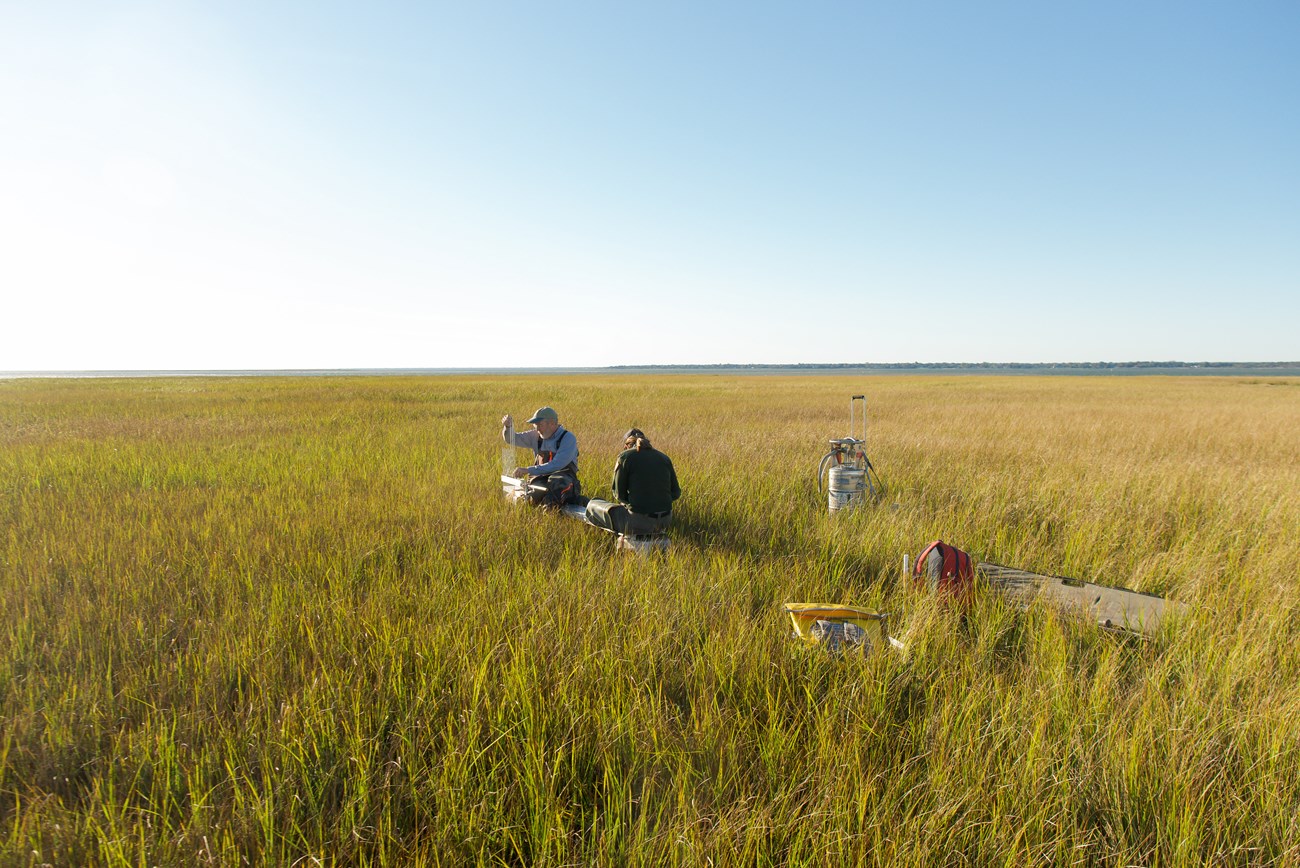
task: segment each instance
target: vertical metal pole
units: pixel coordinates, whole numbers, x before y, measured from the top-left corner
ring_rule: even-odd
[[[865,395],[853,395],[850,401],[851,408],[850,419],[850,430],[849,437],[860,440],[865,447],[866,433],[866,402]],[[862,436],[858,439],[854,425],[854,407],[856,401],[861,401],[862,410],[861,427]]]

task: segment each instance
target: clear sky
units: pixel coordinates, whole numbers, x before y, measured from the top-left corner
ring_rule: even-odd
[[[178,369],[935,361],[1300,360],[1300,2],[1174,2],[514,2],[476,3],[80,2],[0,0],[0,369]]]

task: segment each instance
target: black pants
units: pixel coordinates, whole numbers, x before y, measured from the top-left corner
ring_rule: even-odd
[[[581,486],[576,476],[564,471],[558,471],[549,475],[534,477],[529,480],[529,501],[536,505],[557,507],[572,503],[584,503],[585,499],[581,496]]]
[[[586,515],[589,523],[614,532],[631,536],[648,536],[662,533],[671,525],[671,512],[656,516],[645,515],[631,512],[625,505],[597,499],[588,501]]]

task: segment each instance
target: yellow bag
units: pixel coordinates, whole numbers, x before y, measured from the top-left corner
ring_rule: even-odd
[[[784,607],[794,626],[796,637],[810,644],[828,644],[836,648],[841,644],[862,644],[871,640],[872,633],[878,631],[881,642],[887,646],[893,643],[887,631],[887,614],[857,607],[827,603],[786,603]]]

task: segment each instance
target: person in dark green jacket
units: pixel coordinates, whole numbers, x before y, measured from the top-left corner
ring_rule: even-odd
[[[671,460],[665,454],[654,448],[641,430],[634,427],[626,433],[623,451],[616,461],[612,485],[617,503],[592,499],[587,506],[587,521],[611,531],[632,536],[652,535],[664,532],[671,523],[672,503],[682,494]]]

